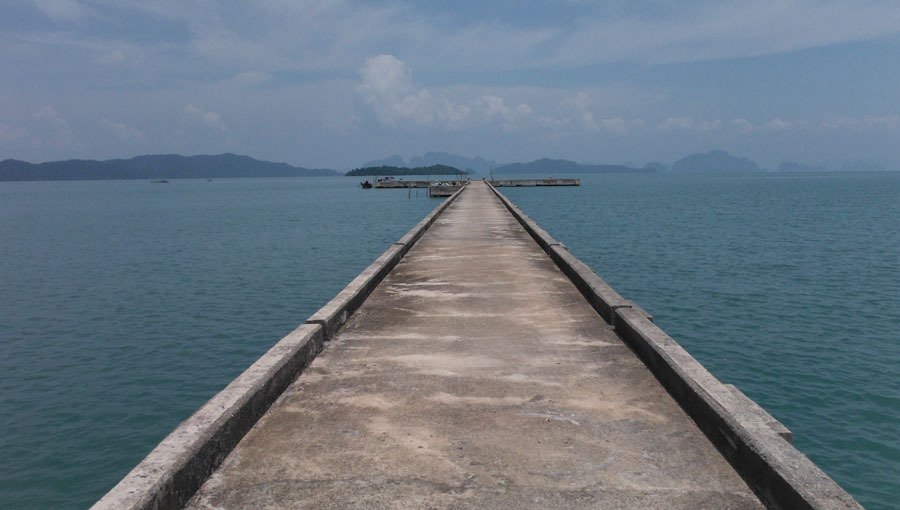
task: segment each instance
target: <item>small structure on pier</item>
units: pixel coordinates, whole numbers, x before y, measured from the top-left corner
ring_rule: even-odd
[[[580,179],[574,178],[548,178],[544,179],[496,179],[491,181],[491,184],[495,187],[512,187],[555,186],[580,186]]]
[[[466,183],[458,181],[453,182],[449,181],[438,181],[431,184],[429,188],[429,197],[449,197],[462,188]]]
[[[574,178],[538,178],[536,179],[496,179],[489,181],[494,187],[539,187],[562,186],[580,186],[580,179]],[[413,188],[430,188],[443,183],[462,182],[457,180],[407,180],[399,179],[385,178],[376,180],[374,187],[378,189]],[[435,195],[438,196],[450,196],[449,195]]]

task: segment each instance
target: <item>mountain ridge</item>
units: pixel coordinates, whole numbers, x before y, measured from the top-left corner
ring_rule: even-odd
[[[763,171],[754,161],[744,157],[735,157],[723,150],[713,150],[707,153],[698,153],[692,154],[680,159],[673,164],[670,172],[677,173],[700,172],[722,173],[723,172],[759,172]]]
[[[347,172],[345,176],[387,176],[402,175],[406,176],[410,175],[427,176],[432,175],[436,176],[441,175],[465,175],[470,172],[446,165],[436,164],[425,167],[401,167],[389,165],[383,165],[372,167],[357,168]]]
[[[96,180],[131,179],[231,178],[335,176],[343,174],[329,169],[311,169],[256,159],[248,156],[226,153],[217,155],[201,155],[185,156],[174,154],[142,155],[126,159],[92,160],[74,159],[41,163],[33,163],[12,159],[0,160],[0,181]]]
[[[559,173],[652,173],[657,171],[651,168],[633,168],[622,165],[606,164],[582,164],[567,160],[543,158],[527,163],[513,163],[497,167],[493,169],[494,174],[526,174],[537,173],[546,174],[554,172]]]

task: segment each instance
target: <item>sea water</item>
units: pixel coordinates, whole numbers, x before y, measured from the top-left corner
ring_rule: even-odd
[[[85,508],[101,497],[177,425],[326,302],[440,202],[417,190],[361,190],[358,178],[174,180],[167,184],[133,181],[0,183],[0,508]]]
[[[777,174],[721,175],[602,175],[582,177],[582,186],[570,188],[501,188],[502,192],[625,297],[649,311],[656,323],[723,382],[734,384],[793,431],[797,447],[868,508],[895,508],[900,495],[900,173],[853,174],[849,173]]]
[[[91,505],[142,459],[168,432],[330,298],[439,202],[413,190],[360,190],[357,179],[341,178],[178,180],[163,185],[139,181],[0,183],[0,500],[8,508],[79,508]],[[502,188],[503,192],[619,291],[651,312],[657,323],[724,382],[735,384],[795,432],[797,446],[868,508],[890,508],[900,495],[900,270],[900,174],[608,175],[584,176],[579,188]]]

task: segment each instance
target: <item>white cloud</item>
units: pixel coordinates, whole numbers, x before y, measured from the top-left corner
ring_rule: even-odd
[[[886,115],[880,116],[866,115],[861,117],[849,117],[843,116],[831,117],[827,119],[822,123],[822,127],[829,129],[875,130],[889,130],[900,129],[900,116],[894,115]]]
[[[866,125],[874,128],[885,129],[895,129],[900,128],[900,116],[892,115],[888,115],[884,116],[864,116],[861,121]]]
[[[628,9],[605,2],[585,2],[569,18],[539,23],[542,6],[515,5],[525,23],[517,24],[506,17],[475,17],[463,23],[439,10],[418,7],[415,3],[386,2],[377,4],[350,0],[317,0],[301,2],[270,0],[250,7],[192,2],[129,2],[130,7],[183,22],[192,30],[190,50],[194,57],[242,66],[263,66],[270,69],[340,69],[350,67],[372,52],[372,48],[406,47],[406,60],[422,66],[438,61],[444,69],[564,67],[614,62],[680,62],[765,55],[900,35],[900,4],[894,0],[759,0],[751,2],[719,2],[708,0],[679,3],[675,9],[669,0],[648,0],[638,9]],[[73,1],[51,0],[77,6]]]
[[[477,88],[469,88],[455,91],[457,99],[451,99],[444,93],[418,87],[404,62],[391,55],[379,55],[368,59],[359,72],[362,78],[355,91],[371,107],[376,119],[382,124],[396,128],[415,128],[430,127],[449,131],[475,127],[498,127],[506,132],[527,129],[558,130],[589,132],[603,131],[621,133],[645,126],[641,119],[627,121],[621,117],[599,118],[591,111],[592,97],[580,90],[572,96],[563,97],[557,106],[561,106],[560,115],[539,115],[529,103],[518,101],[510,102],[496,92],[486,92]],[[531,94],[532,98],[546,99],[567,92],[543,89],[518,90],[514,88],[506,91]]]
[[[514,131],[532,125],[538,120],[531,106],[521,102],[515,106],[509,106],[503,98],[493,94],[483,94],[482,96],[472,101],[470,110],[474,113],[475,123],[488,125],[493,124],[498,125],[505,131]]]
[[[367,59],[365,65],[359,70],[362,80],[355,90],[372,109],[379,122],[392,127],[433,127],[446,130],[455,130],[475,124],[496,124],[507,130],[515,129],[534,117],[531,107],[523,103],[510,108],[500,96],[486,94],[460,103],[452,101],[442,94],[436,94],[427,89],[419,89],[414,85],[411,72],[402,61],[391,55],[379,55]]]
[[[87,13],[87,8],[75,0],[31,0],[31,3],[40,10],[47,16],[53,19],[60,20],[69,20],[81,18]]]
[[[4,124],[0,124],[0,143],[14,143],[20,141],[27,135],[27,131],[22,128],[16,128],[8,126]]]
[[[743,133],[748,133],[753,131],[755,127],[751,122],[743,118],[731,119],[730,124],[739,131]]]
[[[411,71],[407,70],[404,63],[392,55],[377,55],[366,60],[365,64],[359,71],[363,79],[357,90],[366,100],[373,103],[383,98],[394,99],[399,96],[410,94],[413,90]]]
[[[657,128],[664,131],[685,130],[693,128],[693,119],[689,117],[670,117],[658,124]]]
[[[218,113],[207,111],[201,106],[190,104],[184,108],[184,117],[190,121],[218,131],[226,131],[227,127]]]
[[[274,76],[272,74],[260,71],[247,71],[236,74],[230,80],[236,83],[247,86],[257,86],[266,84],[274,80]]]
[[[10,126],[23,126],[28,134],[9,126],[0,131],[3,137],[41,138],[48,148],[63,129],[97,143],[90,151],[104,151],[110,136],[90,137],[91,125],[125,138],[130,126],[114,127],[98,118],[126,120],[155,135],[154,146],[165,146],[165,110],[182,119],[181,134],[171,137],[192,150],[201,141],[259,154],[274,150],[307,158],[313,145],[320,162],[349,159],[346,140],[366,139],[372,147],[397,139],[394,151],[459,150],[476,142],[499,150],[583,154],[604,150],[661,152],[687,140],[700,148],[738,142],[748,148],[783,135],[795,147],[829,144],[827,129],[858,130],[866,141],[845,151],[873,152],[880,141],[863,130],[900,130],[897,116],[810,117],[810,112],[857,112],[841,92],[841,64],[848,46],[790,56],[791,64],[816,61],[827,68],[829,79],[822,83],[820,93],[802,104],[789,104],[807,81],[786,79],[780,99],[761,103],[751,94],[729,96],[729,80],[719,81],[718,74],[737,67],[741,62],[674,71],[642,65],[771,54],[900,34],[900,3],[890,0],[766,0],[725,3],[701,0],[673,4],[662,0],[592,2],[577,0],[577,9],[553,3],[553,16],[544,16],[547,2],[518,3],[516,16],[504,16],[496,6],[426,8],[419,2],[342,0],[266,0],[254,3],[34,0],[48,18],[33,8],[0,36],[0,59],[17,72],[1,80],[16,104],[3,119]],[[272,142],[274,115],[282,119],[279,130],[297,134],[297,126],[309,126],[304,147]],[[764,79],[781,79],[784,60],[759,59],[747,64]],[[720,98],[700,106],[693,83],[711,80],[722,85]],[[861,54],[891,56],[892,47],[860,44]],[[342,88],[309,95],[301,90],[333,82],[342,82]],[[668,141],[638,134],[639,130],[673,133]],[[33,112],[48,101],[59,111]],[[870,75],[882,59],[860,67]],[[551,134],[558,135],[557,145],[542,142]],[[371,149],[360,144],[351,151],[362,154]],[[417,136],[396,137],[394,129]],[[628,65],[597,66],[611,61]],[[2,13],[23,11],[20,5]],[[815,118],[807,124],[795,117]],[[897,99],[887,92],[887,104]]]
[[[780,118],[774,118],[766,123],[764,126],[767,129],[775,131],[782,131],[790,129],[796,127],[801,123],[795,122],[787,121]]]
[[[568,106],[575,110],[575,114],[576,122],[584,129],[590,131],[597,131],[601,128],[594,119],[593,113],[588,110],[591,103],[590,97],[585,93],[580,91],[574,98],[567,99],[563,102],[564,106]]]
[[[143,141],[147,138],[142,131],[122,123],[116,122],[107,118],[102,118],[100,123],[103,128],[117,137],[121,142],[134,142]]]
[[[616,16],[602,10],[587,15],[577,28],[565,35],[557,53],[547,57],[546,63],[561,61],[569,65],[623,61],[663,63],[768,55],[849,42],[871,40],[900,33],[900,4],[890,0],[862,0],[855,2],[832,0],[760,0],[753,2],[699,2],[693,5],[682,3],[678,9],[647,5],[640,11],[653,14],[642,16],[632,15]]]
[[[32,114],[33,118],[42,121],[46,121],[58,129],[62,130],[64,129],[68,129],[68,124],[60,115],[57,111],[48,105],[43,106]]]
[[[109,20],[135,18],[159,23],[160,42],[152,43],[124,34],[109,36],[110,31],[56,32],[17,30],[3,35],[43,51],[42,38],[50,45],[65,45],[74,50],[95,50],[92,60],[102,63],[119,63],[130,60],[143,69],[156,67],[188,73],[214,70],[218,76],[239,76],[248,70],[349,72],[377,48],[404,48],[404,61],[419,68],[459,71],[581,67],[612,62],[654,63],[678,62],[765,55],[850,42],[870,40],[900,34],[900,3],[893,0],[760,0],[753,2],[686,2],[675,8],[663,0],[643,1],[641,9],[627,9],[604,2],[580,7],[572,15],[541,21],[542,7],[516,5],[524,24],[505,17],[448,16],[444,10],[430,9],[408,2],[364,2],[356,0],[268,0],[257,4],[122,0],[118,2],[83,2],[72,0],[31,0],[33,4],[55,19]],[[186,40],[179,38],[182,31],[190,34]]]
[[[845,129],[858,131],[869,130],[887,130],[900,129],[900,116],[892,115],[875,116],[871,115],[865,115],[860,117],[838,116],[830,117],[821,122],[820,127],[827,129]],[[731,126],[743,133],[760,132],[766,131],[779,132],[807,128],[812,124],[807,120],[787,120],[776,117],[764,123],[756,125],[743,118],[737,118],[730,121]],[[680,118],[686,121],[686,129],[690,127],[692,121],[688,118]]]
[[[669,117],[664,121],[657,125],[657,129],[668,132],[677,131],[714,131],[721,128],[721,122],[718,118],[711,121],[696,121],[691,117],[681,116],[683,117]]]
[[[738,118],[730,120],[730,125],[739,132],[743,134],[768,131],[774,132],[778,132],[807,127],[810,123],[805,120],[787,120],[777,117],[764,123],[757,125],[743,118]]]
[[[593,102],[592,98],[583,91],[579,91],[574,97],[563,100],[563,106],[568,108],[574,112],[574,121],[577,126],[586,131],[607,131],[621,134],[635,128],[643,127],[643,121],[639,119],[630,121],[627,121],[620,117],[606,118],[596,118],[590,107]]]
[[[617,117],[615,118],[608,118],[600,119],[599,122],[601,129],[621,134],[634,129],[644,128],[644,121],[641,119],[634,119],[630,121],[626,121],[621,118]]]
[[[34,143],[41,146],[47,146],[59,148],[75,148],[80,147],[80,143],[73,132],[70,128],[68,123],[55,109],[48,105],[44,105],[32,114],[32,117],[39,122],[39,126],[38,131],[41,133],[34,139]]]
[[[117,48],[112,50],[102,52],[96,55],[94,59],[97,63],[111,65],[119,64],[126,61],[127,57],[125,52],[122,48]]]

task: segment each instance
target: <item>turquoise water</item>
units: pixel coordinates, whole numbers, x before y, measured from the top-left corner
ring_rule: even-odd
[[[99,498],[147,454],[174,427],[334,295],[439,202],[431,198],[408,199],[406,190],[362,191],[352,178],[179,180],[163,185],[141,181],[0,183],[0,508],[85,508]]]
[[[656,322],[724,382],[735,384],[794,432],[797,446],[869,509],[895,508],[900,495],[900,173],[856,174],[828,174],[662,175],[612,175],[583,177],[581,188],[503,188],[508,197],[622,294],[650,311]]]
[[[9,508],[78,508],[88,506],[110,488],[183,419],[325,302],[438,203],[402,190],[362,191],[351,178],[174,181],[164,186],[137,181],[0,183],[0,501]],[[900,220],[900,174],[582,176],[582,187],[503,189],[506,194],[624,295],[648,309],[668,332],[723,381],[736,384],[795,432],[797,446],[869,508],[892,508],[900,494]]]

